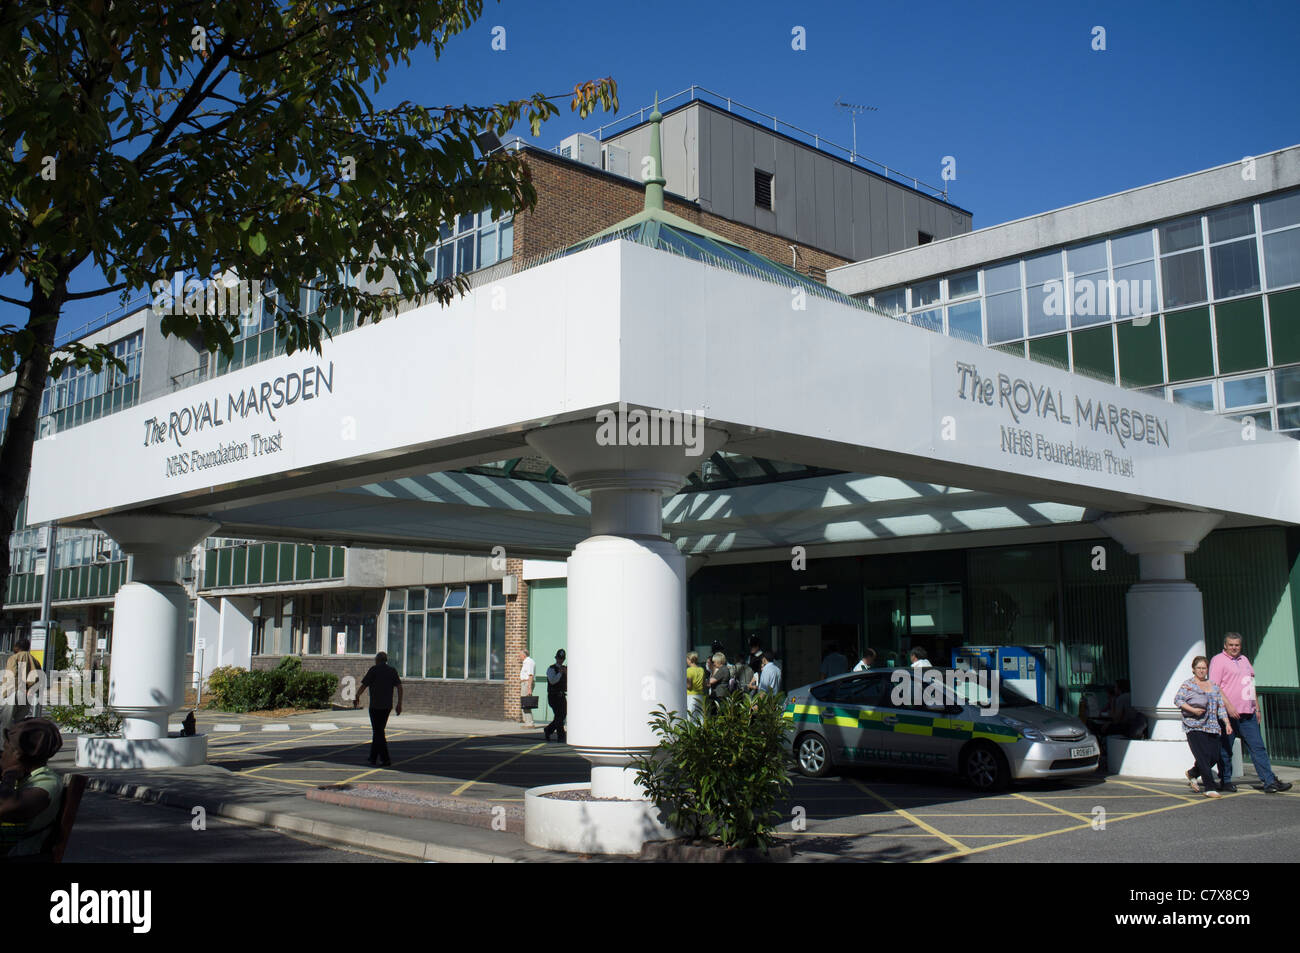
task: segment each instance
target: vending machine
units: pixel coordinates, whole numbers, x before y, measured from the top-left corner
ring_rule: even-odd
[[[1051,646],[962,646],[952,651],[952,664],[954,668],[997,672],[1002,681],[1032,700],[1048,707],[1056,707],[1055,648]]]

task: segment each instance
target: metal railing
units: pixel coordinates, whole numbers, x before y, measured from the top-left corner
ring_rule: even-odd
[[[151,294],[145,293],[114,308],[87,322],[77,329],[63,332],[57,335],[55,341],[55,346],[59,347],[71,341],[76,340],[135,312],[146,306],[153,300]]]
[[[897,170],[819,135],[701,86],[692,85],[686,89],[659,100],[660,111],[665,111],[674,100],[685,98],[685,102],[698,101],[722,108],[727,112],[757,123],[778,133],[813,146],[817,150],[845,159],[852,164],[873,167],[885,178],[911,186],[914,190],[928,193],[948,203],[947,187],[937,187]],[[602,142],[612,129],[625,125],[629,129],[646,121],[654,106],[652,104],[598,127],[590,135]],[[560,153],[558,146],[549,151]]]

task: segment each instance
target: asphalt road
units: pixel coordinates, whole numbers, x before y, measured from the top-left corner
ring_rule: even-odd
[[[193,830],[191,814],[174,808],[87,792],[81,801],[76,822],[64,859],[65,863],[129,863],[152,862],[177,863],[384,863],[387,858],[314,844],[270,830],[236,823],[219,817],[207,816],[205,830]]]

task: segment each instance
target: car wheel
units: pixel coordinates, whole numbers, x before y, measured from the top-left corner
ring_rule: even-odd
[[[963,777],[976,789],[983,792],[999,791],[1007,787],[1010,780],[1010,771],[1004,756],[990,744],[975,744],[967,748],[963,755],[961,770]]]
[[[808,777],[817,778],[826,776],[834,768],[825,739],[814,733],[805,733],[796,741],[796,760],[801,773]]]

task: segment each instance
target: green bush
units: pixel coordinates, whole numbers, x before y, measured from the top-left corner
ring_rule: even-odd
[[[247,670],[234,666],[215,667],[207,679],[207,692],[212,706],[220,710],[233,710],[228,708],[228,693],[233,680]]]
[[[51,648],[46,657],[47,664],[43,667],[48,671],[62,671],[69,668],[69,659],[67,635],[62,626],[53,626],[47,638]]]
[[[281,708],[326,708],[337,686],[338,677],[330,673],[303,671],[300,659],[295,656],[285,656],[274,670],[251,671],[230,667],[215,670],[209,677],[209,690],[213,706],[222,711],[241,712]]]
[[[92,714],[89,706],[82,704],[67,705],[49,706],[44,709],[44,715],[61,727],[89,734],[103,735],[114,734],[120,731],[123,719],[120,715],[111,709],[104,709]]]
[[[784,695],[760,693],[753,696],[737,691],[702,718],[679,715],[660,706],[649,722],[661,742],[655,752],[633,759],[638,781],[673,828],[697,838],[706,837],[720,841],[724,847],[769,847],[781,818],[777,806],[791,790],[785,748]]]

